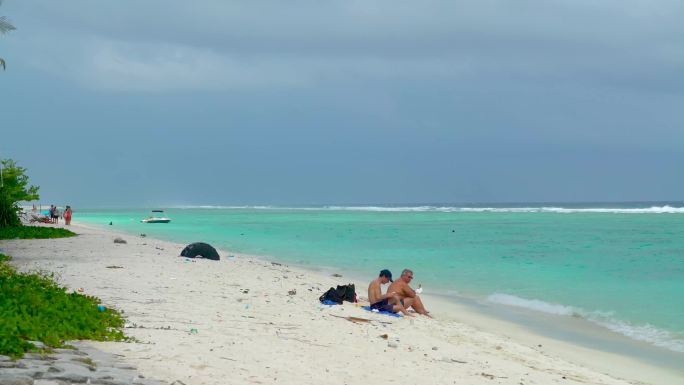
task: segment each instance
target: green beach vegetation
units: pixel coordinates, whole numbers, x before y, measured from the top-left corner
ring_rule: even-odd
[[[29,180],[25,168],[21,167],[12,159],[2,159],[0,165],[0,239],[31,239],[58,238],[75,236],[76,234],[66,229],[34,226],[23,226],[18,215],[20,208],[18,204],[21,201],[30,201],[39,199],[39,186],[29,185]]]
[[[16,357],[22,356],[25,352],[38,349],[29,341],[39,341],[50,347],[64,347],[64,341],[78,339],[89,339],[103,341],[118,341],[127,340],[123,332],[124,319],[121,312],[101,306],[98,298],[68,291],[56,283],[52,274],[44,273],[20,273],[8,264],[9,256],[0,254],[0,354]]]
[[[26,173],[26,169],[19,166],[13,159],[1,159],[0,165],[0,239],[16,239],[57,238],[75,236],[76,234],[66,229],[28,226],[23,226],[18,214],[20,212],[19,201],[31,201],[39,199],[39,186],[29,185],[29,179]]]
[[[22,225],[18,216],[20,208],[18,204],[21,201],[30,201],[39,199],[38,190],[38,186],[29,185],[28,177],[25,168],[21,167],[12,159],[1,159],[0,164],[0,228],[16,227]]]
[[[16,203],[10,197],[6,190],[2,187],[0,187],[0,229],[2,229],[21,226],[21,223],[17,214],[17,210]]]
[[[61,228],[30,226],[13,226],[11,227],[0,227],[0,240],[5,239],[37,239],[60,238],[76,236],[76,234],[69,230]]]
[[[39,341],[50,347],[62,347],[65,340],[78,339],[111,340],[126,340],[122,330],[124,320],[120,312],[102,307],[98,298],[77,293],[71,293],[56,283],[52,274],[39,272],[35,273],[18,273],[9,263],[10,257],[0,253],[0,354],[19,357],[37,347],[30,341]],[[0,239],[14,239],[57,238],[75,236],[73,232],[62,228],[23,226],[18,216],[19,210],[18,201],[38,200],[38,187],[29,185],[26,170],[11,159],[0,160],[2,168],[0,174]]]
[[[39,199],[39,187],[37,186],[29,185],[29,179],[26,173],[27,169],[18,165],[15,160],[9,159],[0,160],[2,172],[1,188],[13,202],[26,201],[33,201]]]
[[[39,186],[29,185],[29,179],[26,173],[26,169],[19,166],[13,159],[2,159],[0,165],[0,239],[17,239],[58,238],[75,236],[76,234],[66,229],[34,226],[23,226],[19,217],[20,208],[18,203],[21,201],[31,201],[39,199]]]

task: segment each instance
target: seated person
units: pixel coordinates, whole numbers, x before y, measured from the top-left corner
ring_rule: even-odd
[[[395,293],[388,290],[387,294],[382,294],[381,285],[392,281],[392,275],[389,270],[383,269],[377,278],[370,282],[368,289],[368,294],[371,310],[387,311],[394,313],[401,312],[406,315],[410,315],[401,303],[399,298]]]
[[[36,222],[41,223],[52,223],[52,219],[47,216],[41,215],[36,215],[32,214],[30,219],[29,222],[34,223]]]
[[[399,279],[393,282],[388,289],[388,293],[395,293],[399,298],[401,304],[407,309],[411,307],[418,313],[429,316],[429,312],[425,308],[420,298],[416,293],[409,285],[409,284],[413,278],[413,272],[408,269],[404,269]]]

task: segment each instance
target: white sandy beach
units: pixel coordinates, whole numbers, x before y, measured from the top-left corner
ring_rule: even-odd
[[[0,241],[0,246],[22,270],[47,270],[57,273],[63,285],[101,298],[105,306],[123,310],[128,321],[127,334],[139,341],[132,343],[91,343],[99,349],[117,354],[148,377],[171,382],[179,380],[188,385],[260,383],[303,384],[385,384],[669,384],[684,383],[682,374],[654,367],[623,356],[600,352],[534,335],[503,321],[491,320],[450,303],[427,296],[424,300],[436,319],[419,316],[398,318],[368,312],[353,304],[326,306],[318,303],[318,297],[331,286],[348,283],[348,277],[338,278],[257,258],[221,251],[222,261],[178,258],[184,245],[77,225],[70,226],[80,236],[66,239]],[[367,283],[356,280],[357,293],[365,300]],[[351,322],[347,316],[365,318],[371,322]],[[128,244],[114,244],[116,235],[124,238]]]

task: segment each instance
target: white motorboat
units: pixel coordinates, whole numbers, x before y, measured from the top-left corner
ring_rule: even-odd
[[[168,223],[172,220],[169,218],[164,216],[163,211],[164,210],[152,210],[153,214],[149,217],[141,220],[141,222],[146,223]]]

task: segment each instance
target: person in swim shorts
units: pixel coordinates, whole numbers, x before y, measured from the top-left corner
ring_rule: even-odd
[[[383,269],[377,278],[370,282],[368,289],[368,294],[371,310],[385,311],[394,313],[401,312],[406,315],[410,315],[401,303],[399,297],[396,293],[388,291],[386,294],[382,294],[381,285],[392,282],[392,275],[390,271],[386,269]]]
[[[425,308],[420,297],[418,295],[409,285],[413,278],[413,271],[409,269],[404,269],[400,277],[389,286],[388,291],[393,293],[398,297],[401,304],[407,309],[412,307],[417,313],[431,317],[429,313]]]
[[[49,215],[51,223],[57,223],[58,216],[57,213],[56,209],[57,210],[56,206],[52,205],[51,206],[49,210]]]

